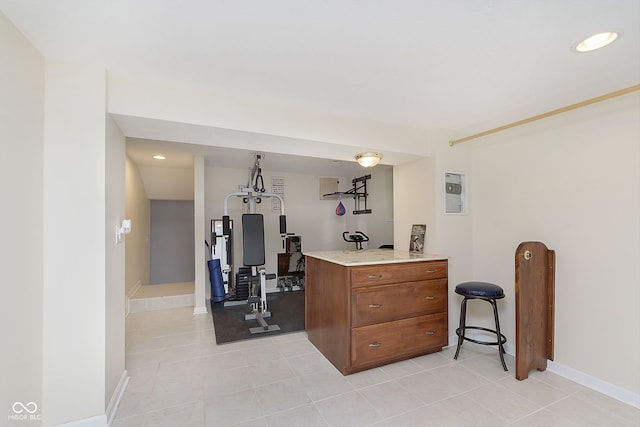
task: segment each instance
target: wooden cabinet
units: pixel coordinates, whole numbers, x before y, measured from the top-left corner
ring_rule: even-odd
[[[312,257],[307,257],[306,306],[306,327],[309,339],[344,375],[428,353],[439,351],[448,344],[448,310],[447,271],[448,265],[446,260],[384,263],[374,265],[346,266]]]

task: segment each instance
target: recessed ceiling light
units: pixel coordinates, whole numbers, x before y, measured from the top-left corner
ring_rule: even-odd
[[[586,38],[580,42],[574,47],[577,52],[587,52],[601,48],[608,45],[614,41],[618,38],[618,33],[614,32],[601,32],[603,33],[598,33]]]
[[[167,158],[163,155],[154,155],[153,158],[159,160],[164,160]]]

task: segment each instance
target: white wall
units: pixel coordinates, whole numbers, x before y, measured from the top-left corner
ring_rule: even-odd
[[[450,132],[431,132],[431,150],[433,157],[435,179],[434,183],[435,197],[434,203],[436,219],[434,251],[449,256],[449,330],[450,342],[455,335],[455,330],[458,326],[460,306],[460,298],[454,291],[455,285],[461,282],[472,280],[477,280],[472,269],[473,250],[472,241],[472,222],[474,215],[473,205],[468,201],[466,214],[445,214],[445,181],[444,177],[446,172],[464,173],[467,186],[473,182],[473,171],[471,165],[471,155],[469,147],[464,146],[450,147],[448,141],[452,139]],[[473,314],[473,309],[469,303],[469,312]]]
[[[113,396],[117,393],[120,382],[126,377],[125,364],[125,255],[125,247],[128,234],[117,244],[115,230],[125,218],[125,137],[112,119],[107,115],[106,120],[106,181],[105,185],[106,201],[105,243],[106,247],[105,316],[105,408],[109,405]]]
[[[126,188],[125,194],[126,200],[126,218],[132,220],[132,231],[126,238],[125,247],[126,256],[125,269],[125,292],[127,296],[134,291],[137,284],[149,284],[150,268],[150,202],[148,198],[138,169],[135,163],[127,157],[125,174]]]
[[[46,62],[46,78],[44,132],[44,250],[42,261],[44,265],[43,348],[43,400],[42,405],[43,425],[51,425],[105,414],[105,279],[105,175],[105,118],[106,82],[104,70]]]
[[[504,287],[507,297],[499,302],[501,325],[511,347],[515,341],[515,250],[522,241],[542,241],[557,254],[556,295],[555,361],[549,368],[625,401],[637,404],[640,385],[640,309],[640,272],[637,265],[640,255],[640,95],[636,93],[449,148],[447,132],[431,133],[430,158],[396,167],[394,173],[395,245],[401,248],[408,245],[408,229],[413,222],[427,222],[427,252],[449,255],[449,330],[452,337],[458,322],[460,298],[453,293],[456,283],[469,280],[491,281]],[[444,171],[465,173],[469,186],[468,215],[444,215]],[[491,326],[492,318],[489,305],[469,304],[468,323]],[[419,198],[413,190],[419,182],[426,187]]]
[[[0,191],[3,207],[0,211],[0,221],[4,226],[0,251],[0,269],[2,273],[0,292],[3,303],[0,312],[0,333],[3,349],[0,354],[0,414],[4,423],[14,402],[35,402],[41,409],[42,401],[43,268],[41,260],[43,255],[43,161],[44,59],[0,12],[0,130]],[[15,424],[34,425],[39,424],[16,420]],[[37,415],[43,414],[40,408]]]
[[[640,273],[638,268],[640,256],[640,96],[638,92],[478,140],[471,144],[473,151],[472,209],[473,213],[473,271],[477,279],[493,281],[504,285],[508,297],[501,308],[508,340],[513,343],[515,338],[514,277],[514,255],[517,245],[523,241],[541,241],[556,253],[555,362],[582,372],[635,393],[640,393],[640,309]]]
[[[444,172],[457,172],[465,174],[467,181],[471,181],[471,165],[469,149],[460,146],[455,150],[449,147],[450,134],[442,131],[432,131],[428,140],[431,156],[414,162],[394,167],[394,226],[395,246],[400,249],[408,249],[412,224],[426,224],[425,253],[446,255],[449,259],[449,336],[455,336],[459,318],[459,298],[453,291],[457,283],[473,279],[472,271],[471,221],[473,210],[464,215],[449,215],[444,213]]]
[[[105,71],[46,61],[0,13],[0,52],[5,59],[0,66],[0,137],[4,154],[0,159],[0,183],[6,205],[17,207],[0,211],[3,224],[12,224],[5,230],[1,256],[3,276],[2,297],[7,302],[1,312],[2,335],[5,345],[2,356],[1,406],[9,409],[14,402],[35,402],[38,407],[35,421],[15,421],[23,425],[54,425],[88,418],[96,425],[106,425],[105,409],[122,377],[124,366],[123,290],[124,286],[124,247],[107,243],[111,226],[115,240],[115,216],[124,216],[124,137],[105,116]],[[108,122],[110,131],[108,153],[105,147],[105,127]],[[108,171],[121,171],[106,178]]]
[[[204,159],[201,155],[194,156],[193,179],[193,184],[194,190],[193,197],[194,211],[193,220],[194,238],[192,242],[194,249],[194,278],[195,282],[194,303],[194,314],[207,314],[207,290],[211,290],[207,283],[208,275],[207,254],[208,250],[204,244],[204,240],[210,241],[206,233],[207,227],[205,223],[205,168]]]
[[[413,224],[426,224],[425,246],[424,253],[437,253],[436,234],[436,207],[434,202],[436,198],[435,177],[434,163],[432,158],[425,158],[414,162],[394,167],[393,183],[394,227],[394,245],[396,249],[409,250],[410,235]]]

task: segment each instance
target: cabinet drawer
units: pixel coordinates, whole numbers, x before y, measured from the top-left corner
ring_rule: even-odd
[[[440,348],[447,345],[448,341],[447,320],[447,313],[440,313],[431,315],[422,316],[373,325],[352,328],[352,337],[351,350],[352,366],[355,367],[395,358],[407,354],[414,354],[434,348]]]
[[[415,262],[395,264],[384,264],[373,266],[359,266],[351,268],[351,282],[353,287],[369,285],[386,284],[413,281],[418,281],[441,278],[447,278],[447,261],[439,261],[435,262]]]
[[[395,320],[414,316],[447,311],[447,279],[437,279],[428,281],[408,282],[397,284],[356,288],[352,293],[352,326],[358,326]]]

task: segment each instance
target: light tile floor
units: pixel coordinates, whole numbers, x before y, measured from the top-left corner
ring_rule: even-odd
[[[344,377],[319,353],[302,332],[263,338],[216,346],[211,315],[192,315],[192,308],[178,308],[169,310],[129,314],[126,324],[126,367],[130,375],[130,381],[113,423],[114,427],[145,426],[306,426],[454,426],[640,426],[640,410],[608,397],[551,373],[534,371],[526,381],[518,381],[513,377],[515,359],[507,355],[508,373],[503,372],[496,350],[466,342],[458,361],[453,360],[454,348]]]

